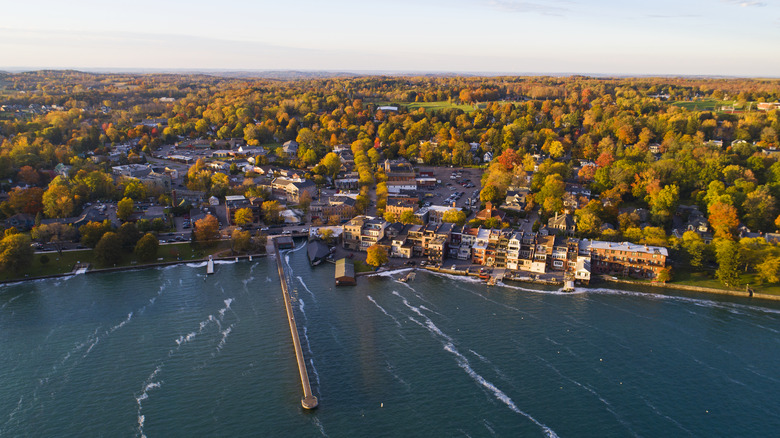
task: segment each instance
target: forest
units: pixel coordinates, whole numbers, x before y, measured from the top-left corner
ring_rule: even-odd
[[[737,285],[740,273],[754,273],[760,282],[780,282],[780,251],[761,236],[779,229],[780,172],[778,135],[780,128],[780,79],[554,77],[388,76],[353,76],[288,80],[164,74],[97,74],[74,71],[40,71],[15,74],[0,73],[0,179],[5,197],[0,206],[3,220],[22,213],[42,218],[59,218],[78,214],[86,203],[99,199],[143,198],[151,194],[129,179],[112,179],[110,165],[142,162],[162,146],[188,139],[222,140],[241,137],[249,146],[263,146],[277,165],[299,169],[320,185],[335,174],[331,152],[336,145],[349,145],[354,154],[363,189],[383,191],[379,160],[405,158],[414,164],[440,166],[485,166],[481,200],[501,204],[509,189],[529,185],[528,209],[538,208],[543,219],[564,210],[563,199],[566,184],[579,183],[594,193],[575,213],[580,236],[667,246],[682,254],[692,269],[716,269],[722,282]],[[681,205],[696,207],[704,217],[713,240],[691,231],[677,237],[671,231]],[[197,188],[222,195],[254,191],[250,183],[232,187],[223,177],[206,180]],[[92,159],[127,143],[132,148],[113,163]],[[299,142],[298,156],[286,157],[279,148],[289,139]],[[53,171],[59,163],[71,166],[68,176],[57,176]],[[153,193],[165,202],[165,193]],[[646,210],[646,219],[635,210]]]

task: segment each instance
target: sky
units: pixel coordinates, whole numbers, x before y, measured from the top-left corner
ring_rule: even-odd
[[[130,2],[83,0],[27,0],[0,2],[0,69],[73,68],[83,70],[304,70],[323,71],[586,74],[609,75],[694,75],[760,77],[780,77],[780,0],[619,0],[381,0],[274,0],[187,0],[137,0]]]

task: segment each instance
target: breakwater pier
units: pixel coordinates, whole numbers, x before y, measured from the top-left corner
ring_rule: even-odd
[[[306,364],[302,349],[291,302],[291,297],[289,293],[286,278],[284,271],[282,259],[276,239],[273,239],[273,243],[281,285],[281,287],[289,324],[299,372],[303,391],[303,396],[301,400],[302,406],[306,409],[315,409],[318,405],[318,400],[312,393]]]

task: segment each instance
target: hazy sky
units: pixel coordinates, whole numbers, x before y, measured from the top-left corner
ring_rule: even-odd
[[[780,77],[780,0],[743,1],[735,0],[587,0],[328,0],[320,1],[298,0],[195,0],[181,1],[137,0],[130,2],[83,0],[28,0],[0,3],[0,68],[217,69],[275,69],[466,72],[636,74],[688,74]]]

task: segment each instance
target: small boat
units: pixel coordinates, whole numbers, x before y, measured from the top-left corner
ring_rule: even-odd
[[[400,279],[400,281],[405,283],[411,281],[415,279],[416,275],[416,273],[412,271],[413,272],[410,272],[405,276]]]
[[[214,272],[214,262],[212,257],[210,254],[207,264],[207,275],[209,274],[213,274]]]

